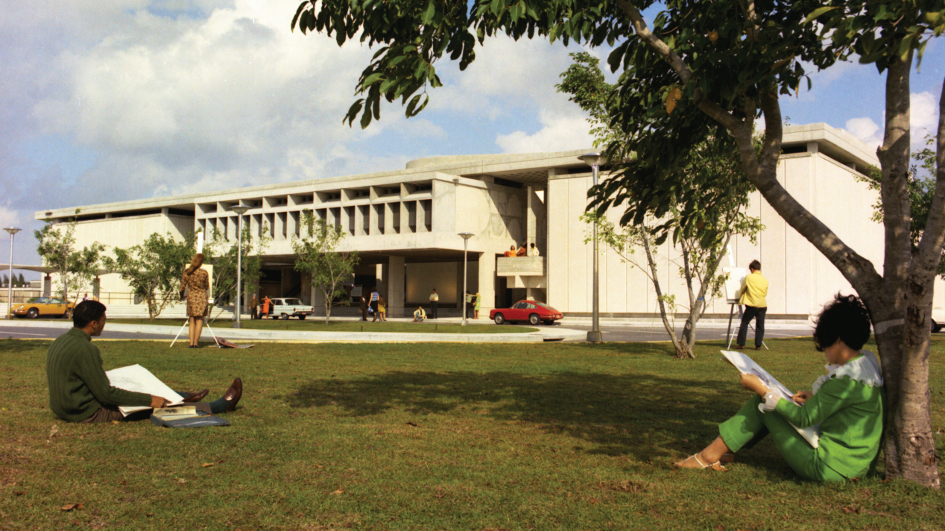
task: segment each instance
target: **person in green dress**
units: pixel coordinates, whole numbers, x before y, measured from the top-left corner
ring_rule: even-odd
[[[861,349],[869,338],[871,327],[867,309],[858,297],[837,295],[819,316],[813,336],[816,349],[826,354],[828,372],[814,382],[812,391],[801,391],[792,396],[793,402],[779,397],[771,391],[754,375],[741,375],[742,386],[756,393],[734,416],[719,426],[720,436],[700,452],[674,464],[678,468],[722,469],[722,461],[731,462],[734,453],[751,446],[769,434],[793,470],[805,479],[817,481],[842,481],[864,477],[871,468],[878,454],[882,439],[885,398],[879,361],[873,353]],[[798,433],[794,426],[801,428],[816,426],[820,437],[815,448]]]

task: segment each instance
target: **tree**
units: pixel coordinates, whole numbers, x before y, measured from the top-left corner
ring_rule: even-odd
[[[295,271],[310,273],[312,287],[319,290],[324,297],[326,316],[325,324],[329,324],[331,308],[336,299],[348,294],[344,287],[350,282],[359,259],[358,251],[339,251],[338,247],[345,234],[343,230],[322,220],[316,220],[311,212],[305,212],[301,221],[304,228],[303,237],[292,240],[292,248],[296,255]],[[339,303],[344,306],[350,304],[350,300],[346,298]]]
[[[239,242],[231,242],[227,240],[226,236],[215,229],[204,246],[204,252],[207,262],[213,265],[213,273],[211,289],[217,301],[225,301],[234,300],[236,295]],[[262,261],[261,257],[272,241],[268,224],[263,223],[259,237],[254,238],[251,229],[248,225],[244,225],[242,233],[242,271],[240,277],[242,284],[241,294],[248,294],[247,286],[256,286],[262,276]],[[224,305],[220,304],[217,316],[222,313]]]
[[[19,273],[17,284],[17,287],[27,287],[28,285],[26,281],[25,281],[22,273]]]
[[[586,213],[581,217],[585,222],[597,225],[598,239],[606,244],[624,260],[643,271],[654,287],[662,322],[673,344],[676,358],[693,359],[697,326],[711,298],[720,294],[728,275],[718,275],[718,269],[732,235],[746,235],[754,242],[762,227],[758,219],[743,214],[753,188],[741,171],[737,162],[738,154],[730,136],[708,139],[687,154],[688,165],[681,167],[652,167],[645,170],[658,175],[660,179],[686,183],[697,200],[696,223],[688,223],[674,204],[660,222],[649,217],[639,224],[626,224],[619,228],[606,217],[595,212]],[[610,127],[610,116],[614,111],[615,87],[606,82],[599,66],[599,60],[586,52],[571,54],[574,62],[561,76],[563,82],[556,87],[588,113],[595,146],[627,144],[619,129]],[[679,259],[674,260],[679,276],[685,281],[687,301],[677,303],[675,295],[664,294],[658,273],[656,251],[667,231],[673,233],[673,248],[679,248]],[[674,319],[678,309],[685,309],[686,317],[682,331],[677,335]],[[643,247],[644,261],[636,258],[635,249]],[[636,156],[625,149],[622,157],[633,160]]]
[[[106,247],[98,242],[79,250],[74,250],[75,240],[74,234],[77,222],[75,219],[61,227],[49,222],[40,230],[34,231],[34,235],[39,243],[37,250],[43,261],[44,265],[55,268],[58,275],[57,283],[59,295],[63,300],[69,300],[70,291],[74,293],[88,291],[101,265],[102,254]]]
[[[886,474],[938,488],[940,483],[931,422],[928,364],[933,283],[945,239],[945,99],[941,103],[936,145],[936,186],[928,219],[915,253],[909,240],[911,210],[907,182],[910,153],[910,77],[914,56],[920,57],[929,39],[945,31],[945,10],[941,0],[890,2],[879,0],[781,0],[759,3],[749,0],[719,0],[712,2],[666,0],[650,28],[640,11],[655,4],[649,0],[577,3],[571,0],[477,0],[470,3],[454,0],[392,0],[385,3],[307,0],[300,4],[291,27],[334,33],[339,44],[358,35],[363,43],[381,46],[357,82],[358,98],[345,116],[350,124],[360,112],[362,128],[379,117],[379,99],[402,100],[410,117],[426,105],[425,88],[441,85],[433,64],[446,54],[464,68],[475,59],[475,46],[498,32],[516,38],[539,35],[566,43],[572,40],[591,47],[613,46],[607,61],[613,71],[621,70],[617,108],[610,125],[621,130],[642,164],[615,163],[611,177],[591,192],[596,212],[626,203],[622,221],[642,222],[648,214],[660,219],[675,203],[687,220],[694,206],[678,195],[685,186],[636,171],[640,168],[679,165],[678,157],[709,137],[730,134],[737,143],[743,172],[773,209],[837,268],[869,307],[883,369],[889,410],[884,451]],[[885,236],[883,274],[787,192],[776,178],[782,139],[781,95],[795,95],[804,79],[810,84],[805,68],[829,68],[852,55],[886,73],[884,141],[878,153],[882,169],[882,201]],[[755,151],[752,137],[753,123],[761,116],[765,130],[761,150]]]
[[[151,320],[156,319],[168,305],[179,296],[178,291],[183,272],[194,252],[195,236],[191,233],[182,241],[175,240],[170,233],[166,237],[154,232],[142,244],[126,249],[116,248],[112,250],[116,258],[105,257],[104,264],[106,268],[118,272],[123,280],[127,281],[135,296],[140,297],[146,302]]]

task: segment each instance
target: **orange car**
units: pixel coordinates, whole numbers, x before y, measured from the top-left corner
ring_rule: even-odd
[[[22,317],[37,318],[42,315],[68,317],[74,308],[75,302],[66,302],[59,298],[47,297],[39,297],[39,298],[15,307],[13,311],[14,315],[18,317]]]

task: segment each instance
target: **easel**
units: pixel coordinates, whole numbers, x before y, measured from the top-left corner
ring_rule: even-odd
[[[214,340],[215,345],[217,348],[221,348],[219,342],[208,323],[205,316],[202,318],[205,326],[210,332]],[[174,345],[181,334],[188,326],[190,322],[189,318],[184,324],[171,344],[169,348],[174,346]]]
[[[730,305],[730,311],[727,334],[727,345],[726,349],[730,349],[733,337],[732,330],[732,321],[736,311],[739,319],[739,326],[743,315],[741,307],[739,304],[737,299],[728,299],[727,301]],[[762,344],[766,350],[770,350],[764,342],[762,340]],[[749,323],[749,329],[754,330],[754,326]]]

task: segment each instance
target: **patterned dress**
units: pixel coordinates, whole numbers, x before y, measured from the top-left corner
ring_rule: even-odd
[[[185,273],[182,282],[182,287],[188,287],[187,304],[187,313],[188,317],[202,317],[207,315],[208,309],[208,302],[207,291],[209,288],[209,276],[208,272],[202,269],[198,269],[190,274]]]

